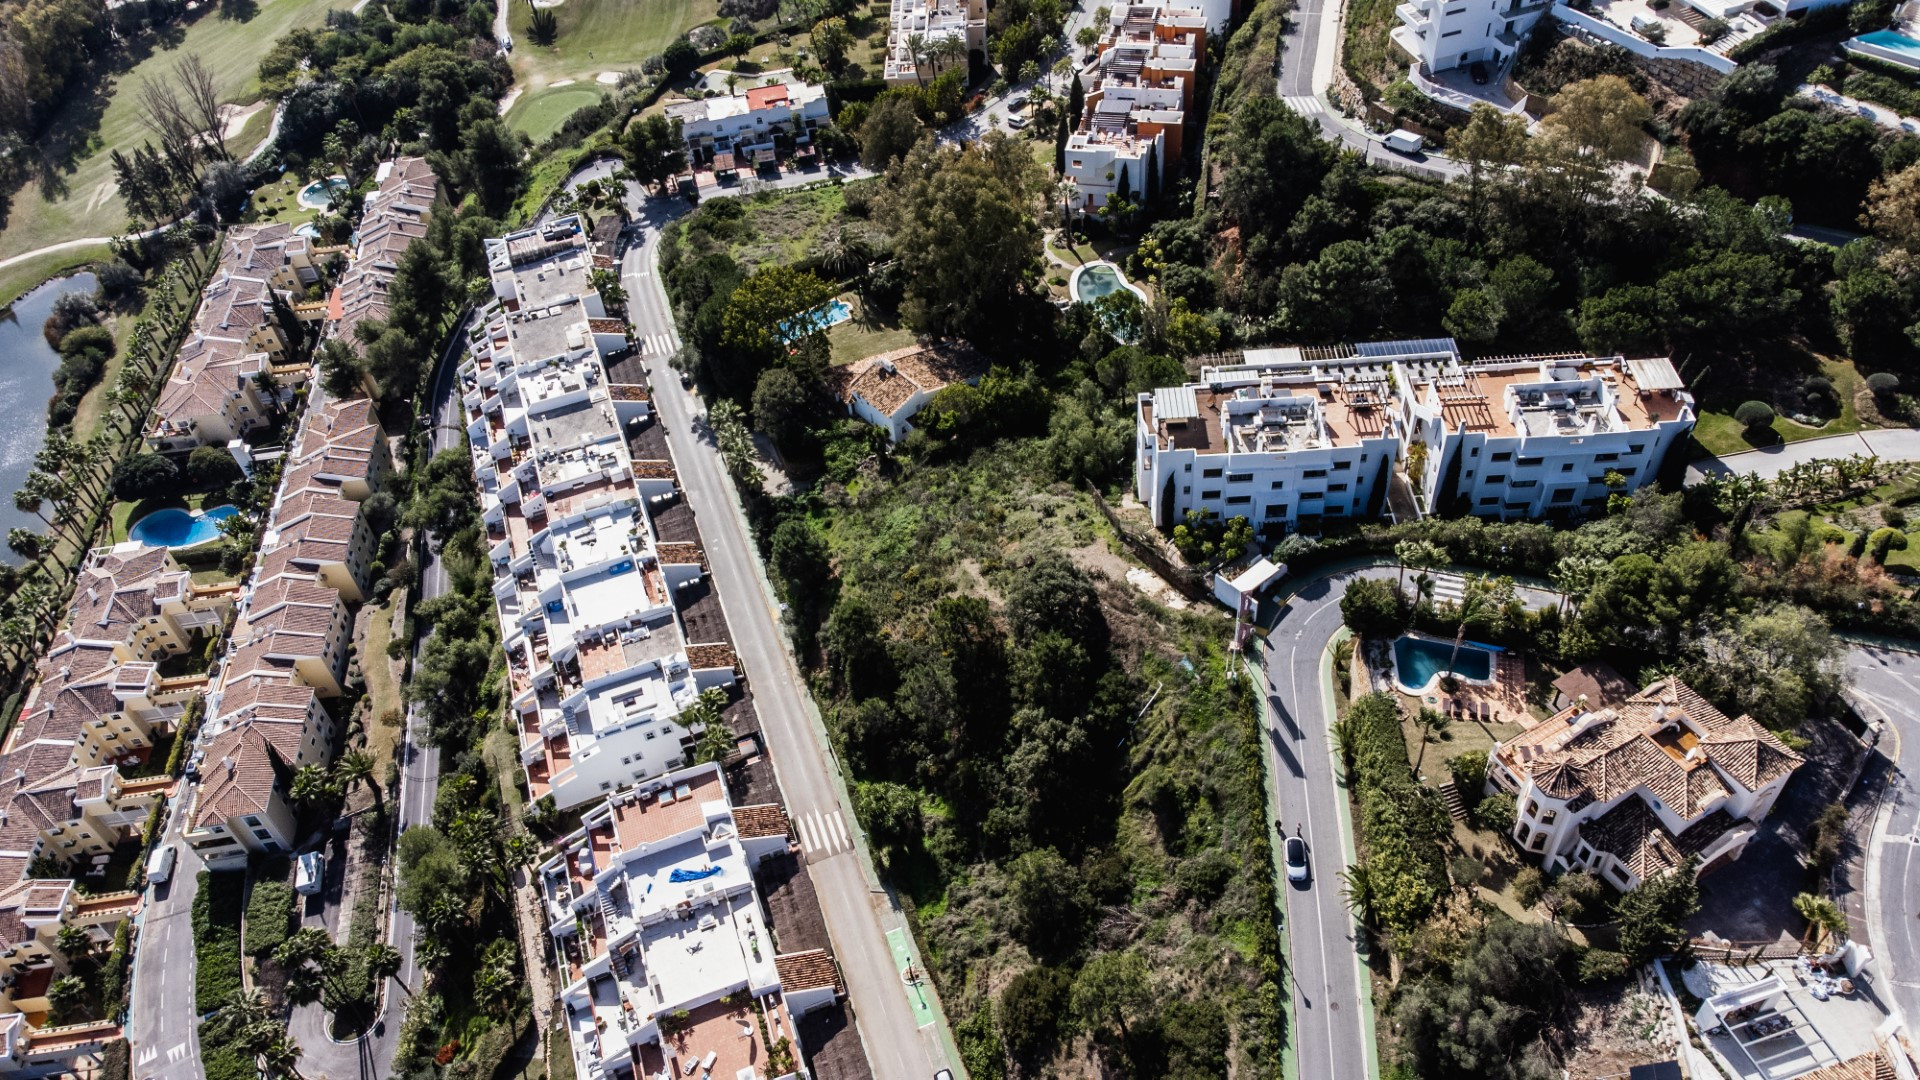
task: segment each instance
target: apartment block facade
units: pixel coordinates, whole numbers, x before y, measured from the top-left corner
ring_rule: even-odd
[[[1611,493],[1629,493],[1655,478],[1694,426],[1693,403],[1669,360],[1557,356],[1467,365],[1447,338],[1307,351],[1290,348],[1248,351],[1242,363],[1203,367],[1200,382],[1140,394],[1136,404],[1135,491],[1160,528],[1171,528],[1196,509],[1226,518],[1246,516],[1264,536],[1317,531],[1331,521],[1394,515],[1471,513],[1500,519],[1576,517],[1603,510]],[[1402,502],[1390,501],[1394,483],[1407,483]]]
[[[922,86],[949,68],[967,71],[972,52],[985,52],[987,39],[987,0],[890,0],[888,35],[882,77],[887,86]],[[942,41],[955,42],[943,49]],[[959,52],[951,56],[948,50]]]
[[[1432,73],[1482,62],[1494,70],[1503,67],[1517,52],[1534,26],[1552,6],[1550,0],[1404,0],[1394,9],[1400,22],[1391,32],[1392,41],[1417,64]]]
[[[1084,212],[1100,211],[1117,194],[1139,205],[1150,191],[1149,170],[1157,174],[1151,184],[1163,183],[1184,153],[1186,116],[1193,107],[1206,55],[1207,14],[1198,8],[1151,4],[1114,7],[1094,57],[1078,75],[1086,94],[1081,127],[1067,138],[1066,175],[1076,186],[1076,207]]]
[[[712,166],[721,171],[760,164],[759,154],[768,162],[812,143],[812,132],[831,122],[825,86],[798,82],[761,86],[730,96],[704,98],[670,104],[664,109],[669,119],[680,121],[691,167],[698,168]]]
[[[551,797],[560,808],[576,806],[686,765],[698,734],[678,720],[704,689],[732,685],[736,663],[730,644],[695,637],[681,618],[679,596],[708,575],[698,544],[660,542],[643,502],[678,498],[671,470],[636,470],[626,435],[653,418],[644,385],[612,383],[605,361],[630,349],[623,322],[607,317],[588,274],[608,257],[593,253],[581,218],[570,216],[487,243],[496,302],[482,313],[460,371],[461,393],[491,559],[523,764],[533,798]]]

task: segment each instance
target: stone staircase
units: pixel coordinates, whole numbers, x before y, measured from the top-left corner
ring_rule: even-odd
[[[1447,780],[1440,785],[1438,790],[1450,816],[1457,821],[1465,822],[1467,818],[1467,812],[1463,801],[1452,780]]]

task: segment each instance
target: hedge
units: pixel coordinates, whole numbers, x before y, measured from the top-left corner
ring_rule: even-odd
[[[1373,693],[1354,703],[1343,722],[1346,736],[1343,748],[1350,752],[1350,784],[1358,804],[1358,836],[1376,918],[1395,931],[1409,931],[1420,925],[1444,890],[1448,881],[1441,842],[1451,834],[1451,823],[1437,793],[1417,782],[1407,755],[1397,702],[1385,693]]]
[[[1768,51],[1794,44],[1833,30],[1846,28],[1848,11],[1846,6],[1837,4],[1814,9],[1798,20],[1782,19],[1764,31],[1728,50],[1726,56],[1737,64],[1746,62]]]
[[[293,888],[282,878],[256,881],[247,905],[244,933],[244,952],[255,957],[268,955],[291,935],[296,898]]]
[[[191,917],[196,949],[195,1008],[202,1015],[213,1011],[234,992],[242,989],[241,958],[241,918],[245,875],[234,872],[213,873],[203,870],[198,875],[198,888],[192,906]]]

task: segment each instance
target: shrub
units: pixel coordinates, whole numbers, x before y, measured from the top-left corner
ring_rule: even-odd
[[[1349,583],[1340,601],[1342,616],[1348,626],[1363,637],[1376,638],[1395,635],[1405,624],[1399,598],[1390,581],[1362,577]]]
[[[153,497],[175,494],[180,484],[180,472],[173,462],[161,455],[152,453],[137,453],[122,459],[113,472],[112,484],[114,496],[123,501],[136,501]]]
[[[1471,811],[1476,808],[1484,795],[1487,772],[1487,754],[1483,751],[1468,751],[1448,759],[1446,763],[1456,790],[1464,805]]]
[[[1767,403],[1755,400],[1749,400],[1739,405],[1734,414],[1735,419],[1750,432],[1768,427],[1774,419],[1774,410]]]
[[[1723,38],[1731,29],[1730,25],[1723,20],[1716,18],[1707,18],[1696,28],[1702,45],[1709,45]]]
[[[1513,795],[1503,792],[1497,792],[1483,798],[1474,809],[1472,817],[1476,827],[1505,836],[1510,834],[1516,821],[1516,803]]]
[[[1625,977],[1631,968],[1631,960],[1623,953],[1602,949],[1588,949],[1579,957],[1578,976],[1581,983],[1591,985],[1611,982]]]
[[[213,873],[202,870],[198,876],[198,888],[190,911],[196,949],[195,1010],[202,1015],[215,1009],[232,993],[242,988],[240,926],[244,875],[237,873]]]
[[[296,901],[294,890],[285,880],[260,880],[255,883],[248,903],[244,939],[244,950],[249,955],[264,956],[276,949],[291,933]],[[285,874],[284,863],[280,873]]]
[[[1868,540],[1868,550],[1874,561],[1883,561],[1889,551],[1904,550],[1908,545],[1908,539],[1902,531],[1887,525],[1873,531]]]
[[[1397,931],[1407,931],[1420,924],[1444,889],[1447,879],[1440,843],[1452,827],[1435,791],[1416,782],[1408,759],[1397,704],[1388,694],[1370,694],[1354,704],[1343,722],[1353,744],[1351,781],[1359,801],[1358,830],[1367,885],[1354,900],[1364,915]]]
[[[1908,523],[1908,519],[1904,511],[1897,507],[1888,507],[1882,511],[1882,517],[1885,524],[1890,527],[1904,530]]]
[[[1515,900],[1525,908],[1531,908],[1540,902],[1545,895],[1547,886],[1545,875],[1536,867],[1525,867],[1516,874],[1512,882],[1512,889]]]
[[[1867,377],[1866,382],[1869,389],[1874,393],[1882,396],[1890,394],[1898,389],[1900,385],[1900,379],[1896,374],[1889,372],[1877,372]]]

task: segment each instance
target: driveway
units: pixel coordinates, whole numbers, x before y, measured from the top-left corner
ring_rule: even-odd
[[[1815,460],[1844,458],[1856,455],[1871,456],[1890,461],[1920,461],[1920,430],[1897,428],[1893,429],[1875,429],[1854,433],[1809,439],[1705,459],[1689,466],[1685,482],[1690,485],[1702,482],[1706,477],[1716,475],[1755,475],[1771,480],[1788,468]]]

